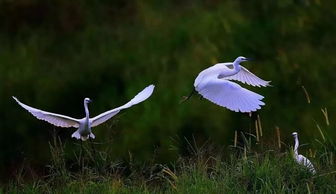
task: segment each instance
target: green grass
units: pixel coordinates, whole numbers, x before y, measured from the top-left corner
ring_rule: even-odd
[[[111,1],[71,1],[57,0],[53,1],[31,0],[27,1],[5,1],[0,4],[0,67],[0,105],[1,109],[0,136],[0,174],[7,179],[20,164],[24,157],[28,160],[10,184],[2,185],[2,192],[19,193],[85,193],[176,192],[180,193],[259,192],[329,193],[335,191],[335,143],[336,135],[333,121],[322,124],[317,128],[330,133],[314,141],[319,133],[314,124],[321,121],[320,107],[328,107],[332,116],[336,111],[334,72],[336,63],[334,59],[336,26],[334,24],[336,1],[307,0],[303,1],[236,0],[214,1],[132,1],[124,4]],[[200,71],[214,63],[232,60],[240,55],[257,59],[244,65],[261,78],[271,80],[274,87],[252,90],[265,96],[266,105],[258,113],[263,119],[264,135],[237,134],[239,144],[229,150],[225,149],[233,138],[234,130],[253,131],[254,119],[245,114],[239,114],[220,108],[212,103],[194,98],[184,104],[179,104],[181,97],[189,93],[195,78]],[[28,104],[48,110],[77,117],[83,116],[80,102],[85,96],[94,99],[91,110],[93,115],[124,103],[149,83],[156,83],[156,90],[151,99],[114,118],[113,122],[99,127],[94,131],[98,141],[113,143],[100,145],[96,144],[97,154],[93,153],[89,144],[85,143],[83,153],[79,150],[80,145],[69,138],[73,131],[59,129],[62,142],[56,139],[51,142],[50,153],[46,139],[51,139],[48,130],[54,127],[38,121],[14,104],[10,96],[15,95]],[[317,168],[318,175],[312,176],[293,162],[290,155],[291,134],[296,129],[301,136],[302,143],[311,143],[302,147],[301,152],[310,158]],[[189,139],[194,134],[198,146],[205,139],[211,139],[214,145],[226,147],[212,151],[207,144],[196,149],[196,143],[176,143],[174,139],[185,138]],[[274,143],[266,142],[266,136],[272,140],[276,126],[280,127],[284,144],[274,138]],[[34,167],[46,164],[50,156],[51,160],[47,168],[37,173],[31,172],[29,161]],[[305,94],[310,97],[309,103],[304,100]],[[41,10],[43,16],[34,15]]]
[[[317,174],[313,175],[305,168],[295,163],[292,157],[292,149],[289,145],[284,151],[276,147],[278,143],[263,145],[261,136],[257,142],[255,135],[244,133],[240,135],[244,143],[231,146],[227,152],[217,148],[211,144],[207,143],[197,147],[195,141],[191,142],[186,140],[189,152],[184,156],[177,159],[174,163],[166,164],[158,164],[153,162],[145,163],[136,163],[130,154],[130,158],[123,161],[114,161],[108,157],[109,153],[105,151],[94,151],[89,144],[83,144],[83,151],[78,153],[76,161],[66,161],[65,145],[57,137],[49,144],[52,157],[51,163],[48,167],[48,175],[44,177],[36,177],[31,180],[27,180],[23,169],[17,176],[16,180],[4,187],[4,191],[11,193],[248,193],[336,193],[336,168],[332,155],[335,151],[328,140],[328,136],[321,131],[323,138],[317,141],[315,154],[310,158],[317,170]]]
[[[274,87],[264,88],[254,88],[242,85],[264,96],[266,105],[257,113],[261,115],[265,129],[265,135],[272,135],[274,126],[279,125],[283,133],[289,134],[294,129],[299,128],[304,141],[309,141],[319,134],[310,128],[320,116],[320,107],[328,107],[331,115],[335,115],[336,105],[335,97],[336,85],[334,81],[336,27],[334,23],[336,5],[335,1],[307,0],[303,1],[287,0],[283,1],[253,0],[248,2],[241,0],[209,1],[127,1],[94,1],[90,0],[74,1],[56,0],[52,1],[32,0],[11,1],[7,0],[0,3],[0,80],[1,131],[0,174],[11,173],[4,167],[10,164],[19,165],[18,159],[28,157],[43,166],[49,158],[46,139],[50,139],[48,129],[54,129],[49,125],[35,120],[14,103],[10,96],[16,96],[25,103],[38,108],[79,118],[83,117],[82,98],[89,97],[95,101],[90,106],[90,113],[94,116],[109,109],[123,104],[143,88],[152,83],[156,85],[155,91],[149,100],[118,116],[118,124],[110,130],[105,130],[106,126],[98,126],[94,132],[101,142],[113,140],[112,148],[116,157],[125,157],[130,150],[138,160],[146,161],[159,145],[161,162],[173,161],[184,149],[183,145],[174,152],[168,151],[173,142],[167,137],[182,138],[194,135],[196,139],[210,139],[215,143],[227,147],[235,129],[248,131],[251,120],[247,114],[239,114],[219,108],[210,102],[193,98],[187,103],[181,105],[178,101],[192,89],[194,80],[200,71],[216,63],[231,61],[241,55],[257,59],[243,65],[258,76],[266,80],[271,80]],[[61,137],[70,136],[73,131],[59,129]],[[305,96],[302,84],[311,98],[310,104],[303,100]],[[336,138],[335,130],[328,131]],[[40,12],[47,15],[38,16]],[[40,22],[33,19],[40,18]]]

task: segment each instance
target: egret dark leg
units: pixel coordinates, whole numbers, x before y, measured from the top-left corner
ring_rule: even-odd
[[[94,156],[95,158],[96,156],[96,151],[93,145],[93,142],[91,137],[89,137],[90,142],[92,150],[93,150]]]
[[[80,159],[79,157],[81,169],[82,173],[84,170],[84,164],[83,149],[83,144],[81,139],[80,141],[80,148],[81,146],[80,151],[80,157],[79,155]]]
[[[195,92],[195,91],[194,87],[193,89],[189,95],[187,96],[183,96],[183,99],[179,102],[182,103],[190,99]]]
[[[82,157],[83,148],[82,141],[81,139],[80,141],[80,157]]]
[[[89,137],[91,145],[93,152],[93,159],[92,157],[94,164],[95,162],[96,168],[99,170],[97,171],[101,173],[100,163],[97,157],[97,154],[95,153],[97,153],[93,145],[93,142],[91,137]]]

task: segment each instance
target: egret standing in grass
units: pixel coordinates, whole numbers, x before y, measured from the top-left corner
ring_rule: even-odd
[[[292,135],[293,136],[295,141],[294,150],[294,158],[297,163],[304,166],[308,168],[310,172],[314,174],[316,173],[315,169],[313,165],[305,156],[301,155],[298,154],[298,149],[299,145],[298,134],[297,132],[293,132]]]
[[[239,81],[246,84],[259,87],[263,86],[264,87],[269,86],[269,81],[265,81],[261,79],[239,64],[242,62],[248,61],[249,59],[241,56],[236,58],[234,62],[223,63],[219,63],[200,72],[196,78],[194,84],[195,90],[202,96],[212,102],[220,106],[225,107],[233,111],[238,112],[251,112],[260,109],[264,102],[260,101],[265,97],[246,89],[242,87],[236,83],[228,80]],[[190,96],[186,98],[188,99],[194,93],[192,92]]]
[[[46,121],[56,126],[60,127],[69,128],[71,127],[78,128],[71,136],[75,138],[84,141],[90,138],[94,139],[95,135],[92,132],[91,128],[99,125],[103,123],[111,118],[117,114],[122,110],[128,108],[141,102],[149,98],[152,94],[154,89],[154,85],[150,85],[144,89],[139,93],[131,100],[127,103],[119,107],[105,112],[93,118],[89,118],[89,114],[88,103],[92,102],[89,98],[85,98],[84,101],[85,117],[81,119],[77,119],[67,116],[48,112],[34,108],[20,102],[17,98],[13,96],[17,103],[29,112],[38,119]]]

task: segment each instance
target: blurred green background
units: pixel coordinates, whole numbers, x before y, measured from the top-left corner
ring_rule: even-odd
[[[29,163],[35,169],[43,168],[48,162],[50,155],[48,146],[54,132],[67,144],[69,157],[73,157],[72,147],[78,147],[78,142],[70,137],[75,129],[56,128],[45,122],[36,119],[16,104],[10,97],[15,95],[24,103],[42,109],[79,118],[84,117],[83,98],[88,97],[94,100],[90,105],[91,114],[96,115],[104,111],[121,105],[129,100],[151,82],[157,86],[150,99],[121,113],[105,124],[93,129],[96,136],[95,142],[109,142],[116,159],[132,156],[137,161],[146,161],[154,159],[160,162],[173,161],[186,150],[185,139],[194,139],[200,144],[207,140],[224,147],[231,145],[235,130],[248,132],[253,129],[255,114],[251,119],[248,114],[235,113],[195,97],[180,105],[181,96],[188,95],[192,88],[194,80],[200,71],[218,62],[232,61],[238,56],[253,57],[254,61],[242,64],[263,79],[272,81],[273,88],[248,88],[265,96],[266,106],[259,111],[265,136],[272,142],[275,138],[275,126],[280,127],[283,142],[292,144],[291,131],[299,131],[303,143],[311,142],[318,134],[317,123],[327,131],[330,127],[325,126],[321,109],[327,106],[331,125],[335,125],[332,119],[335,115],[336,101],[335,95],[336,89],[335,75],[336,65],[336,1],[308,0],[283,0],[279,1],[259,0],[244,1],[240,0],[135,1],[49,0],[2,0],[0,4],[0,174],[3,179],[14,174],[25,163]],[[309,92],[311,103],[307,102],[302,86]],[[329,130],[335,138],[336,132]]]

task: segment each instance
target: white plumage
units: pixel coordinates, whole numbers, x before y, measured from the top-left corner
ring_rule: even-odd
[[[95,138],[94,134],[91,132],[91,128],[99,125],[103,123],[111,118],[117,114],[122,110],[128,108],[141,102],[145,100],[151,96],[153,92],[155,85],[150,85],[144,89],[139,93],[131,100],[127,103],[122,106],[116,108],[105,112],[93,118],[89,118],[89,114],[88,105],[91,101],[88,97],[84,99],[84,107],[86,116],[81,119],[77,119],[63,115],[53,113],[37,109],[29,106],[20,102],[17,98],[13,96],[13,99],[21,106],[28,111],[34,116],[39,119],[46,121],[56,126],[68,128],[73,127],[79,129],[73,133],[71,137],[85,141],[89,138]]]
[[[294,158],[297,163],[304,166],[308,168],[311,173],[314,174],[316,173],[316,171],[313,165],[310,161],[310,160],[305,157],[306,156],[300,155],[298,153],[298,149],[299,145],[298,134],[297,132],[293,132],[292,134],[294,138],[295,142],[294,149]]]
[[[218,63],[213,66],[206,69],[199,73],[195,80],[194,85],[196,91],[205,98],[214,103],[220,106],[225,107],[233,111],[238,112],[251,112],[260,109],[264,102],[261,101],[264,97],[256,93],[241,87],[241,86],[229,80],[239,81],[246,84],[259,87],[263,86],[264,87],[269,86],[269,82],[261,79],[242,66],[240,66],[240,63],[249,60],[244,57],[238,57],[234,62],[224,63]]]

